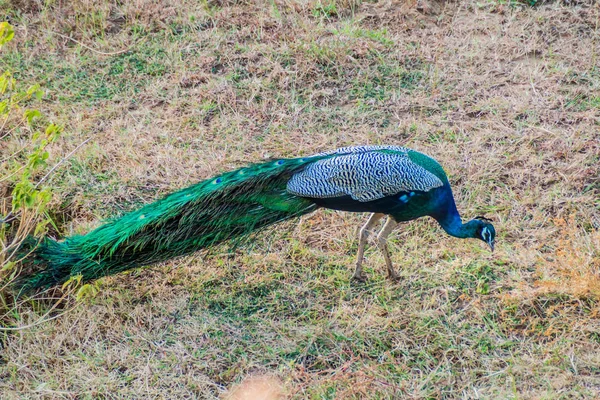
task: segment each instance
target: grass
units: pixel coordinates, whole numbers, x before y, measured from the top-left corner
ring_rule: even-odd
[[[493,255],[479,243],[450,238],[428,219],[404,225],[391,240],[392,257],[403,280],[392,284],[383,277],[383,257],[371,246],[367,251],[368,283],[358,284],[349,281],[356,247],[356,231],[365,216],[321,210],[290,225],[275,238],[258,238],[254,246],[226,257],[218,250],[97,281],[98,293],[78,302],[70,297],[60,319],[3,336],[0,364],[0,389],[4,398],[218,398],[248,378],[263,377],[290,398],[594,398],[600,389],[600,245],[599,114],[600,78],[597,65],[599,9],[546,1],[531,7],[513,2],[424,2],[288,1],[252,2],[175,0],[109,3],[84,0],[40,3],[23,0],[14,5],[0,2],[16,29],[16,39],[1,53],[0,70],[11,69],[18,78],[40,82],[47,93],[39,110],[66,127],[62,138],[52,146],[50,164],[57,163],[81,142],[93,138],[57,170],[50,183],[55,194],[51,209],[57,236],[83,233],[109,218],[216,173],[269,157],[301,155],[350,144],[378,143],[407,145],[433,155],[445,166],[464,218],[484,213],[494,219],[499,236]],[[40,317],[50,302],[41,300],[15,310],[14,326],[24,326]],[[0,140],[2,151],[15,152],[23,139],[18,132]]]

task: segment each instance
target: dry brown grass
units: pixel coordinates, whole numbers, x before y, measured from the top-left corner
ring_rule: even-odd
[[[503,1],[424,2],[210,1],[161,1],[22,3],[22,11],[10,11],[18,36],[0,63],[26,78],[41,81],[48,92],[42,111],[65,125],[66,136],[53,150],[54,163],[88,137],[94,138],[58,170],[52,182],[56,194],[53,212],[60,236],[84,232],[113,215],[224,170],[267,157],[301,155],[345,145],[368,143],[403,144],[433,155],[446,167],[463,217],[484,213],[496,220],[498,250],[492,255],[478,243],[448,238],[435,224],[425,220],[408,224],[392,239],[393,257],[404,279],[395,285],[382,278],[383,260],[375,250],[368,250],[370,282],[362,286],[349,283],[357,228],[363,216],[321,211],[300,220],[282,240],[267,240],[233,257],[199,255],[152,268],[101,280],[98,294],[55,321],[4,337],[0,381],[3,398],[217,398],[248,376],[272,375],[281,380],[286,397],[308,398],[593,398],[600,392],[600,176],[600,68],[600,11],[597,5],[550,2],[535,8],[512,6]],[[15,317],[23,326],[43,313],[44,302],[20,310]],[[17,148],[22,139],[17,135],[2,143],[3,151]],[[65,35],[103,53],[127,51],[109,56],[88,50]]]

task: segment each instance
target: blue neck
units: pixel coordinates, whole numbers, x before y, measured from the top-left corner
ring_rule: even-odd
[[[469,238],[474,236],[474,226],[470,223],[463,224],[459,213],[451,195],[447,201],[445,211],[435,216],[434,217],[446,232],[450,235],[459,238]]]
[[[448,235],[463,239],[467,238],[472,237],[472,232],[469,228],[468,224],[463,224],[458,214],[456,214],[451,220],[438,221],[444,229]]]
[[[463,224],[460,215],[455,208],[452,213],[447,213],[443,218],[437,219],[442,228],[450,235],[459,238],[465,238],[469,237],[469,233],[467,229],[465,229],[467,224]]]

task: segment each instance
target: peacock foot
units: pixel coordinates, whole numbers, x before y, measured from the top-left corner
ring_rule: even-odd
[[[401,278],[398,274],[394,273],[388,273],[387,278],[394,282],[398,282],[402,279]]]
[[[358,281],[359,282],[363,282],[367,281],[367,277],[364,273],[358,274],[356,274],[356,273],[352,275],[352,280]]]

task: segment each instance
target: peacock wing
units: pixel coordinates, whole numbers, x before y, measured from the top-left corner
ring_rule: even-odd
[[[350,196],[355,200],[362,202],[367,202],[403,192],[419,191],[426,192],[436,187],[442,186],[443,182],[435,175],[413,161],[406,151],[398,151],[386,149],[349,153],[321,160],[309,165],[303,170],[292,176],[287,185],[287,190],[294,195],[311,198],[328,198],[346,196]]]

